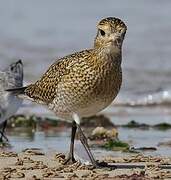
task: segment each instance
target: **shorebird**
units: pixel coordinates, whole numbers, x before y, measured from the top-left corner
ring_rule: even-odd
[[[4,133],[7,123],[8,118],[10,118],[18,109],[21,105],[22,103],[22,99],[17,97],[11,92],[4,91],[8,88],[13,88],[22,87],[23,85],[23,65],[21,60],[20,60],[16,62],[11,64],[9,67],[2,71],[0,71],[0,125],[2,128],[2,130],[0,132],[1,135],[0,140],[2,142],[4,137],[8,142],[8,138],[7,138]]]
[[[91,116],[102,110],[112,103],[119,91],[121,86],[122,80],[121,59],[122,61],[122,44],[126,33],[127,27],[123,21],[114,17],[108,17],[100,21],[97,26],[97,34],[94,43],[94,48],[77,52],[59,59],[54,62],[40,79],[34,83],[22,88],[10,89],[7,91],[12,91],[17,95],[24,96],[35,102],[47,105],[49,109],[53,111],[56,115],[62,119],[68,120],[72,122],[71,143],[68,157],[64,163],[70,163],[75,162],[74,153],[74,142],[76,130],[78,129],[81,143],[82,143],[94,167],[98,167],[99,165],[93,156],[88,145],[86,136],[84,134],[80,126],[80,118]]]

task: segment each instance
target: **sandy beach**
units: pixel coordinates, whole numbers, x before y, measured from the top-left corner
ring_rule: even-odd
[[[171,178],[171,171],[167,168],[170,166],[166,165],[171,163],[171,159],[165,158],[145,156],[140,155],[124,158],[115,158],[107,157],[103,160],[111,165],[117,165],[119,168],[111,170],[106,168],[98,169],[93,169],[91,165],[85,165],[78,162],[71,165],[63,165],[62,163],[66,155],[59,153],[50,153],[44,154],[40,149],[36,149],[32,148],[33,149],[27,149],[19,153],[3,151],[0,152],[0,179],[25,179],[30,180],[47,179],[65,179],[69,180],[86,179],[118,179],[134,179],[138,180],[153,179],[167,179]],[[132,165],[135,168],[131,168]]]
[[[154,179],[171,179],[171,160],[170,156],[159,155],[158,147],[145,147],[134,150],[130,150],[130,145],[125,142],[124,143],[120,141],[120,146],[116,145],[111,147],[106,146],[107,149],[103,148],[104,143],[113,138],[114,140],[120,131],[104,116],[95,116],[90,119],[89,123],[85,124],[82,122],[83,129],[89,129],[90,126],[96,128],[93,130],[86,131],[86,134],[89,138],[89,143],[98,161],[108,163],[108,167],[96,169],[89,164],[84,155],[81,145],[76,141],[75,147],[77,158],[77,162],[71,165],[65,165],[63,164],[68,146],[69,145],[63,146],[64,142],[69,141],[69,133],[63,137],[60,137],[59,133],[70,131],[69,124],[61,121],[55,122],[48,118],[46,120],[42,118],[34,116],[27,116],[19,115],[11,118],[8,124],[7,132],[10,142],[1,146],[0,153],[0,180],[13,179],[19,179],[34,180],[43,179],[47,180],[54,179],[79,180],[83,179],[87,180],[92,179],[92,180],[97,179],[117,179],[143,180]],[[131,129],[136,129],[136,131],[143,131],[143,128],[152,128],[152,126],[145,124],[139,124],[135,122],[130,122],[129,124],[125,125]],[[40,139],[32,138],[28,141],[27,137],[34,137],[36,131],[32,129],[36,128],[46,132],[47,139],[43,139],[43,135],[38,134]],[[23,134],[23,132],[27,133],[27,130],[32,132],[33,135],[29,135]],[[164,126],[163,125],[159,128],[170,128],[170,125]],[[54,136],[56,140],[52,140],[48,135]],[[14,134],[11,134],[11,127],[13,127]],[[17,140],[22,137],[24,138],[15,142],[15,135]],[[103,127],[97,127],[96,121],[98,125]],[[57,131],[58,135],[54,135]],[[55,142],[56,146],[52,146]],[[58,136],[59,140],[55,137]],[[41,146],[37,145],[41,144]]]

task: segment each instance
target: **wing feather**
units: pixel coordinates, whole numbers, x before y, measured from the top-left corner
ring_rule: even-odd
[[[29,85],[25,91],[25,92],[27,95],[35,100],[44,102],[47,104],[51,102],[54,98],[56,94],[56,89],[58,85],[59,82],[63,79],[65,75],[68,75],[74,66],[79,64],[79,60],[84,58],[85,60],[91,54],[92,50],[90,49],[91,50],[86,50],[76,53],[69,55],[63,58],[59,59],[53,64],[52,64],[42,77],[40,80],[39,80],[34,84]]]

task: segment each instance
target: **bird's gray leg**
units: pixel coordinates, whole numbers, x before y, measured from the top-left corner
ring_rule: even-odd
[[[80,140],[86,151],[89,157],[91,162],[95,168],[102,168],[107,167],[108,169],[108,166],[111,170],[111,166],[110,168],[107,163],[103,162],[102,163],[98,163],[93,156],[93,155],[90,150],[89,146],[87,142],[87,139],[82,130],[80,126],[80,119],[78,115],[77,114],[73,114],[73,118],[76,123],[77,128],[78,128],[80,139]],[[115,170],[115,167],[114,168]]]
[[[77,124],[78,129],[81,143],[82,143],[90,159],[92,164],[93,164],[94,167],[98,167],[99,166],[95,159],[94,158],[90,150],[89,146],[87,142],[87,139],[82,130],[79,124]]]
[[[77,162],[76,161],[74,157],[74,144],[75,136],[77,128],[76,123],[74,120],[72,123],[71,139],[70,147],[70,151],[67,158],[64,163],[64,164],[71,163]]]
[[[3,134],[0,130],[1,137],[0,138],[0,142],[3,142]]]
[[[87,142],[87,139],[82,130],[80,126],[80,119],[78,115],[77,114],[73,114],[73,118],[76,123],[76,125],[78,129],[81,143],[82,143],[90,159],[92,164],[93,164],[94,167],[97,167],[98,165],[98,164],[95,160],[90,150],[89,146]]]
[[[7,125],[7,121],[8,120],[4,121],[2,129],[2,131],[0,131],[1,137],[0,138],[0,142],[3,142],[3,137],[7,142],[8,140],[9,139],[5,136],[4,132],[5,134],[5,130]]]
[[[77,124],[78,129],[80,136],[80,140],[84,147],[91,161],[91,162],[95,168],[107,168],[107,170],[110,169],[110,170],[118,168],[114,165],[108,165],[108,163],[104,162],[100,162],[100,163],[95,160],[90,150],[89,146],[87,142],[87,139],[82,130],[79,124]]]

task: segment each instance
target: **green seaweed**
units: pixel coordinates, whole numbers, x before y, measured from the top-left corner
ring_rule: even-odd
[[[148,129],[149,127],[149,125],[144,123],[142,123],[142,124],[137,122],[133,120],[129,122],[128,123],[128,124],[122,126],[122,127],[129,128],[139,128]]]
[[[28,117],[24,116],[20,115],[22,116],[15,116],[11,118],[8,124],[8,127],[35,127],[36,125],[36,118],[37,117],[33,116]]]
[[[40,117],[33,115],[29,116],[21,115],[15,115],[10,118],[10,121],[8,121],[8,127],[28,127],[35,128],[37,125],[41,127],[49,127],[49,126],[51,127],[64,126],[68,127],[71,126],[71,123],[54,118],[44,117]]]
[[[163,122],[165,123],[160,123],[153,126],[155,128],[159,130],[161,130],[165,131],[166,130],[171,129],[171,124],[167,123]]]
[[[128,143],[117,140],[110,140],[104,144],[103,147],[109,150],[118,151],[122,151],[129,150],[130,147]]]

